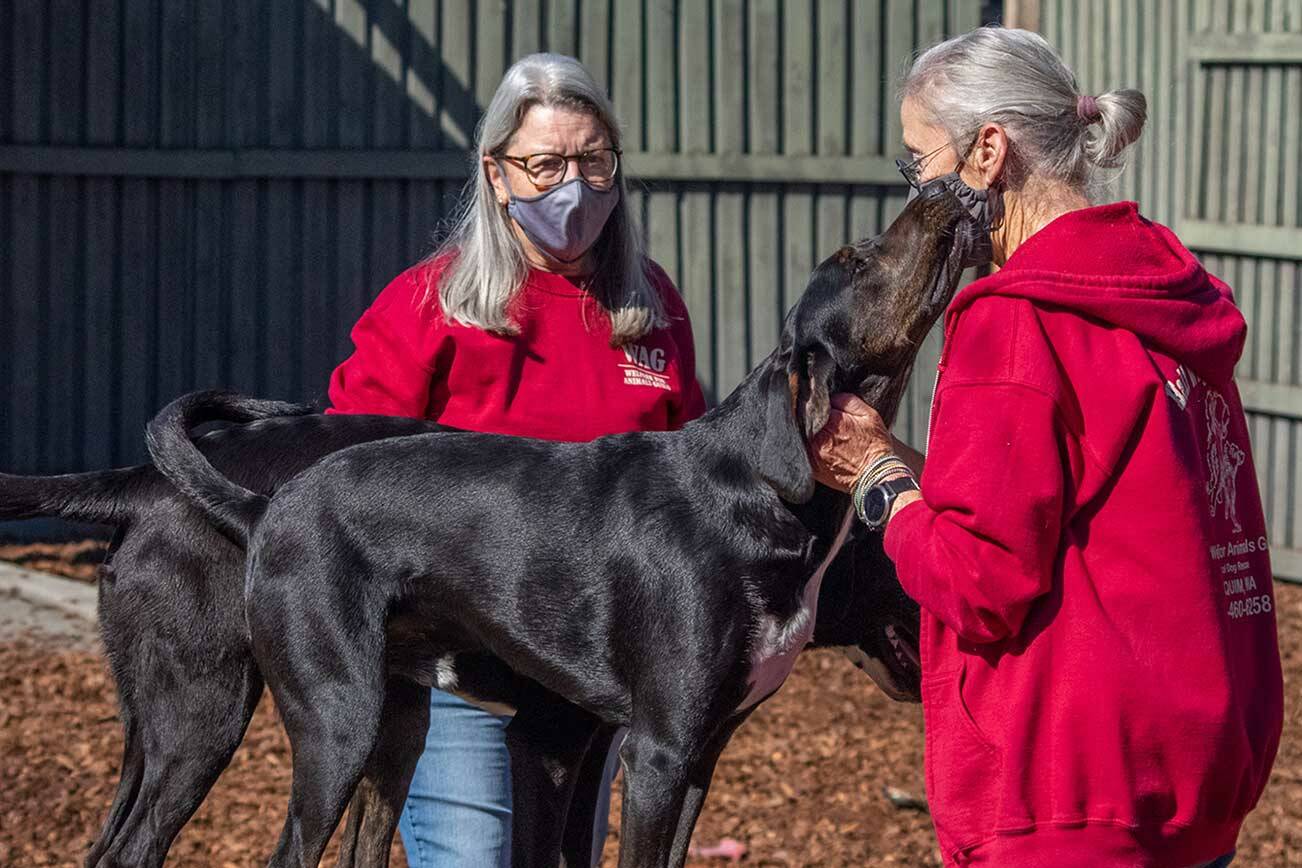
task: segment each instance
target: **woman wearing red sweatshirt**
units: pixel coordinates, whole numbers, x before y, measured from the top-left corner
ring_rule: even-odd
[[[644,255],[619,164],[620,132],[607,97],[577,60],[543,53],[524,58],[507,71],[481,123],[478,146],[482,165],[468,187],[468,204],[449,240],[432,258],[394,279],[351,332],[356,350],[334,373],[330,386],[331,412],[383,414],[430,418],[461,429],[574,441],[625,431],[674,429],[703,412],[705,403],[695,375],[692,333],[684,305],[667,275]],[[426,747],[401,814],[400,829],[411,868],[487,868],[510,865],[510,783],[504,719],[438,690],[433,691]],[[598,848],[604,835],[604,815],[598,817]]]
[[[1224,866],[1230,862],[1240,825],[1265,787],[1281,734],[1282,683],[1265,527],[1243,411],[1232,374],[1247,332],[1229,289],[1208,273],[1168,229],[1143,218],[1131,202],[1092,206],[1088,196],[1095,167],[1113,167],[1145,123],[1145,100],[1136,90],[1084,97],[1050,45],[1031,32],[990,28],[945,41],[919,57],[906,80],[901,111],[906,146],[916,158],[901,167],[911,184],[939,177],[991,228],[989,256],[999,271],[962,289],[948,310],[920,494],[913,479],[922,457],[893,440],[872,408],[847,395],[811,447],[820,480],[853,492],[862,519],[883,530],[903,587],[921,604],[927,791],[945,864],[1069,868]]]

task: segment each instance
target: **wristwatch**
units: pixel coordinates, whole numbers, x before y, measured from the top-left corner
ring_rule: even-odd
[[[920,490],[917,482],[910,476],[902,476],[867,488],[857,500],[856,509],[860,519],[869,529],[878,530],[883,528],[890,516],[893,503],[899,495],[905,492]]]

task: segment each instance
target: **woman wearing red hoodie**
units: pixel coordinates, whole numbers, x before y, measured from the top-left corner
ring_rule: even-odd
[[[1264,519],[1233,370],[1245,340],[1245,323],[1226,286],[1208,273],[1168,229],[1143,218],[1129,201],[1092,207],[1089,195],[1096,167],[1114,167],[1145,123],[1145,98],[1129,89],[1092,97],[1079,94],[1074,77],[1041,36],[990,27],[939,44],[919,57],[906,80],[900,117],[913,162],[900,165],[911,184],[940,177],[990,229],[990,258],[999,270],[963,289],[948,309],[921,492],[913,481],[922,457],[892,439],[875,411],[847,395],[811,447],[820,480],[851,492],[867,524],[882,528],[902,585],[922,605],[923,704],[926,727],[926,779],[935,827],[946,865],[1071,867],[1228,865],[1241,823],[1264,789],[1282,730],[1282,684]]]
[[[397,277],[366,311],[351,332],[356,351],[335,370],[330,386],[331,412],[398,415],[432,419],[466,430],[579,442],[622,431],[675,429],[704,411],[704,400],[695,376],[692,330],[681,298],[665,273],[645,256],[619,161],[620,131],[607,95],[576,60],[554,53],[525,56],[506,72],[479,127],[479,164],[468,187],[468,201],[447,243],[432,258]],[[504,719],[437,688],[432,693],[426,749],[416,768],[399,826],[411,868],[487,868],[510,865],[510,783]],[[604,837],[605,813],[598,811],[597,848]]]

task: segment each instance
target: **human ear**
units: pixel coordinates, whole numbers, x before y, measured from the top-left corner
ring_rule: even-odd
[[[483,155],[482,160],[483,169],[494,189],[497,201],[503,208],[507,205],[510,197],[501,167],[497,160],[488,155]]]
[[[966,183],[977,189],[985,189],[995,186],[1003,174],[1008,152],[1008,136],[1000,124],[988,123],[983,125],[974,142],[971,151],[966,155],[961,175]]]

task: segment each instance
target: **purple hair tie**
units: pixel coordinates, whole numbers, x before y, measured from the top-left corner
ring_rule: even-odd
[[[1079,118],[1087,123],[1093,123],[1101,120],[1102,115],[1098,108],[1096,98],[1092,96],[1080,95],[1077,101],[1077,114]]]

